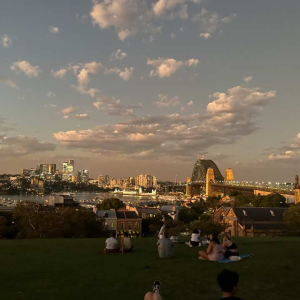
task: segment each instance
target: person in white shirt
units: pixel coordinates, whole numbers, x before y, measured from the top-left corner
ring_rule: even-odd
[[[106,253],[110,253],[117,252],[119,250],[118,247],[118,243],[116,239],[114,237],[114,233],[112,233],[110,238],[108,238],[105,242],[106,247],[105,250]]]
[[[199,230],[195,229],[192,234],[191,237],[190,242],[185,243],[191,247],[195,247],[199,246],[200,242],[199,236],[200,238],[200,234]]]

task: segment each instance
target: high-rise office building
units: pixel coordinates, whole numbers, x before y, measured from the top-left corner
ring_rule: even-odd
[[[63,162],[63,180],[67,181],[71,181],[72,180],[72,176],[74,176],[74,160],[70,160],[67,162]]]
[[[52,175],[54,175],[56,172],[56,164],[49,164],[49,166],[48,173]]]

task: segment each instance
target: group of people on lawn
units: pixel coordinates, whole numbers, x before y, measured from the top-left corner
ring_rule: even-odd
[[[239,254],[238,247],[232,239],[230,233],[223,233],[223,241],[221,245],[217,233],[212,233],[206,236],[201,243],[200,238],[200,230],[195,229],[191,235],[191,239],[187,244],[191,247],[203,246],[207,246],[207,251],[199,251],[199,259],[202,260],[219,261],[225,258],[229,258],[233,260],[239,260]],[[173,247],[172,236],[170,240],[169,236],[165,229],[165,219],[163,216],[161,223],[161,228],[159,232],[159,239],[157,243],[159,256],[161,258],[172,257],[173,253]]]
[[[133,248],[132,243],[131,245],[131,240],[129,237],[129,236],[128,232],[124,232],[124,236],[121,239],[121,245],[118,245],[118,242],[113,233],[111,235],[105,242],[105,247],[104,252],[107,253],[115,253],[119,252],[123,253],[132,252]]]

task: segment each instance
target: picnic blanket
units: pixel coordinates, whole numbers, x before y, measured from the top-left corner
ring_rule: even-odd
[[[224,258],[224,259],[217,262],[222,263],[232,263],[236,261],[233,261],[228,258]],[[243,254],[245,255],[240,255],[241,259],[242,260],[253,256],[253,254]]]

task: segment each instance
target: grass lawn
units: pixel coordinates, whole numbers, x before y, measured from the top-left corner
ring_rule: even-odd
[[[174,258],[162,260],[158,258],[155,239],[151,238],[132,240],[135,247],[134,253],[124,254],[96,254],[97,250],[102,250],[104,246],[104,239],[57,239],[35,240],[0,240],[0,300],[9,299],[54,300],[123,299],[142,300],[146,292],[151,290],[153,281],[158,278],[162,283],[162,293],[163,299],[177,300],[182,299],[220,299],[220,292],[216,280],[216,275],[224,268],[238,271],[240,275],[240,282],[238,288],[238,296],[247,299],[264,300],[269,299],[276,300],[300,298],[300,238],[236,238],[241,254],[254,253],[255,256],[244,261],[227,264],[223,264],[198,260],[197,252],[200,248],[190,248],[183,244],[176,245]]]

